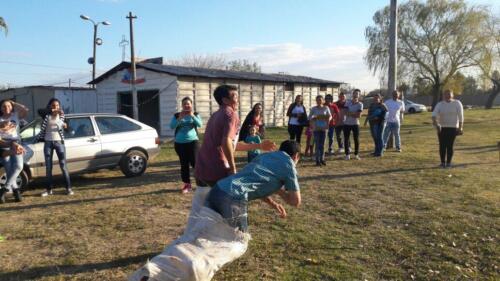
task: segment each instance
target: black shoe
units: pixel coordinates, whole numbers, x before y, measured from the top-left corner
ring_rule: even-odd
[[[14,189],[13,192],[15,200],[15,202],[21,202],[22,200],[22,196],[20,191],[18,187],[17,189]]]
[[[6,202],[5,200],[5,196],[6,190],[2,188],[0,188],[0,204],[2,204]]]
[[[321,166],[321,163],[317,161],[316,164],[316,166]]]
[[[444,162],[440,164],[441,169],[442,168],[446,168],[446,164]]]
[[[325,161],[321,161],[321,163],[320,161],[321,165],[326,166],[327,165]]]

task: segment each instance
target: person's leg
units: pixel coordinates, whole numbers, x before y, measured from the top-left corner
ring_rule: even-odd
[[[194,141],[190,143],[191,145],[189,149],[189,156],[190,154],[189,161],[190,163],[192,168],[195,168],[196,156],[198,150],[199,144],[198,146],[198,141]]]
[[[332,149],[334,138],[335,127],[334,126],[330,126],[328,130],[328,153],[332,154],[333,149]]]
[[[358,156],[359,156],[359,125],[353,125],[352,127],[354,143],[355,145],[355,155]]]
[[[394,127],[393,132],[395,139],[396,150],[399,151],[401,151],[401,147],[400,132],[400,123],[398,122],[396,122],[392,124]]]
[[[376,150],[375,152],[376,156],[382,156],[383,150],[383,142],[382,138],[384,130],[384,123],[382,122],[378,124],[377,123],[376,138]]]
[[[289,124],[288,127],[289,139],[291,140],[295,140],[295,130],[294,125]]]
[[[350,153],[350,140],[349,142],[351,127],[350,125],[344,125],[344,144],[345,154],[347,157]]]
[[[453,149],[455,138],[456,140],[456,130],[458,129],[452,128],[451,127],[448,133],[448,140],[446,149],[447,153],[447,165],[450,166],[451,164],[454,151]]]
[[[323,164],[325,164],[325,151],[326,133],[327,135],[326,131],[320,131],[319,138],[320,138],[319,142],[320,150],[319,148],[320,156],[320,162]]]
[[[10,164],[9,159],[10,161],[10,156],[6,156],[8,157],[0,157],[0,161],[5,170],[6,176],[9,174]],[[5,203],[5,194],[8,190],[8,188],[5,184],[5,186],[0,188],[0,203]],[[3,150],[0,150],[1,151],[3,152]]]
[[[301,139],[303,131],[304,126],[299,125],[297,126],[296,127],[296,139],[297,143],[301,144]]]
[[[374,124],[370,123],[370,134],[372,138],[374,145],[374,150],[373,154],[375,155],[377,151],[377,141],[376,136],[377,124]]]
[[[444,128],[441,128],[441,130],[438,134],[439,148],[439,153],[441,162],[441,166],[445,167],[446,145]]]
[[[392,123],[387,121],[386,128],[384,131],[383,140],[383,144],[384,148],[387,148],[387,145],[392,128]]]
[[[317,165],[319,165],[321,160],[320,159],[320,131],[314,131],[313,133],[314,137],[315,149],[315,160]]]
[[[45,141],[44,146],[44,154],[46,170],[47,183],[47,187],[46,188],[49,194],[52,190],[54,186],[53,185],[52,171],[53,165],[53,142],[51,141]]]
[[[210,191],[207,197],[205,205],[220,214],[226,221],[230,226],[239,228],[241,231],[246,232],[248,227],[247,214],[247,204],[243,201],[234,200],[228,195],[224,192],[215,187],[213,187]]]
[[[335,128],[335,132],[338,146],[339,148],[339,152],[341,152],[341,148],[342,150],[344,147],[342,139],[343,130],[343,126],[341,126],[337,125]]]
[[[174,147],[176,152],[179,157],[179,159],[181,167],[181,177],[182,181],[186,184],[190,184],[189,164],[190,164],[189,160],[189,149],[187,149],[188,145],[186,144],[174,142]]]
[[[17,154],[10,157],[11,167],[11,174],[9,178],[7,178],[6,185],[11,186],[14,196],[16,202],[18,202],[22,201],[22,197],[20,187],[17,183],[17,178],[22,171],[23,169],[23,154]]]
[[[54,149],[56,153],[58,158],[61,171],[65,179],[66,185],[66,191],[69,193],[67,194],[71,193],[71,183],[69,173],[67,166],[66,158],[65,145],[60,142],[53,142]]]

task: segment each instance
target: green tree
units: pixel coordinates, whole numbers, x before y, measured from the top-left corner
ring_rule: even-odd
[[[0,16],[0,29],[3,29],[6,35],[8,32],[8,28],[7,24],[2,16],[1,18]]]
[[[478,66],[479,62],[477,58],[482,57],[485,52],[483,46],[488,44],[491,40],[490,35],[484,30],[484,26],[491,16],[486,6],[467,5],[463,0],[429,0],[425,3],[415,0],[411,0],[402,4],[398,8],[399,13],[398,22],[398,68],[403,68],[407,74],[428,81],[432,88],[433,106],[437,103],[444,87],[457,71],[464,68]],[[373,17],[374,25],[366,28],[365,35],[369,45],[365,59],[370,69],[375,73],[379,71],[386,71],[388,66],[389,19],[390,11],[388,6],[376,12]]]
[[[484,29],[490,36],[491,40],[486,44],[482,46],[483,53],[478,59],[478,65],[482,71],[484,77],[488,78],[492,82],[493,86],[491,90],[490,94],[485,104],[485,109],[491,109],[493,105],[494,101],[500,92],[500,20],[500,16],[496,15],[492,15],[485,24]]]
[[[473,95],[478,93],[478,85],[476,79],[472,76],[467,76],[463,82],[463,94],[466,95]]]

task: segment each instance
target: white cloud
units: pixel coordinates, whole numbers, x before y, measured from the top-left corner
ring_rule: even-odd
[[[263,72],[286,72],[295,75],[302,75],[349,83],[355,87],[368,90],[378,87],[378,79],[370,73],[363,60],[366,48],[358,46],[339,46],[327,48],[317,48],[319,49],[306,48],[300,44],[294,43],[284,43],[282,44],[256,45],[241,47],[235,47],[223,53],[229,60],[238,59],[246,59],[250,61],[255,62],[262,66]]]

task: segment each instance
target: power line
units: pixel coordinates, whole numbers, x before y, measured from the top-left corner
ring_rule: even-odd
[[[23,63],[19,62],[9,61],[0,60],[0,63],[7,64],[23,65],[36,67],[40,67],[53,68],[59,69],[78,70],[86,70],[88,69],[78,68],[65,67],[59,66],[49,65],[39,64]]]

